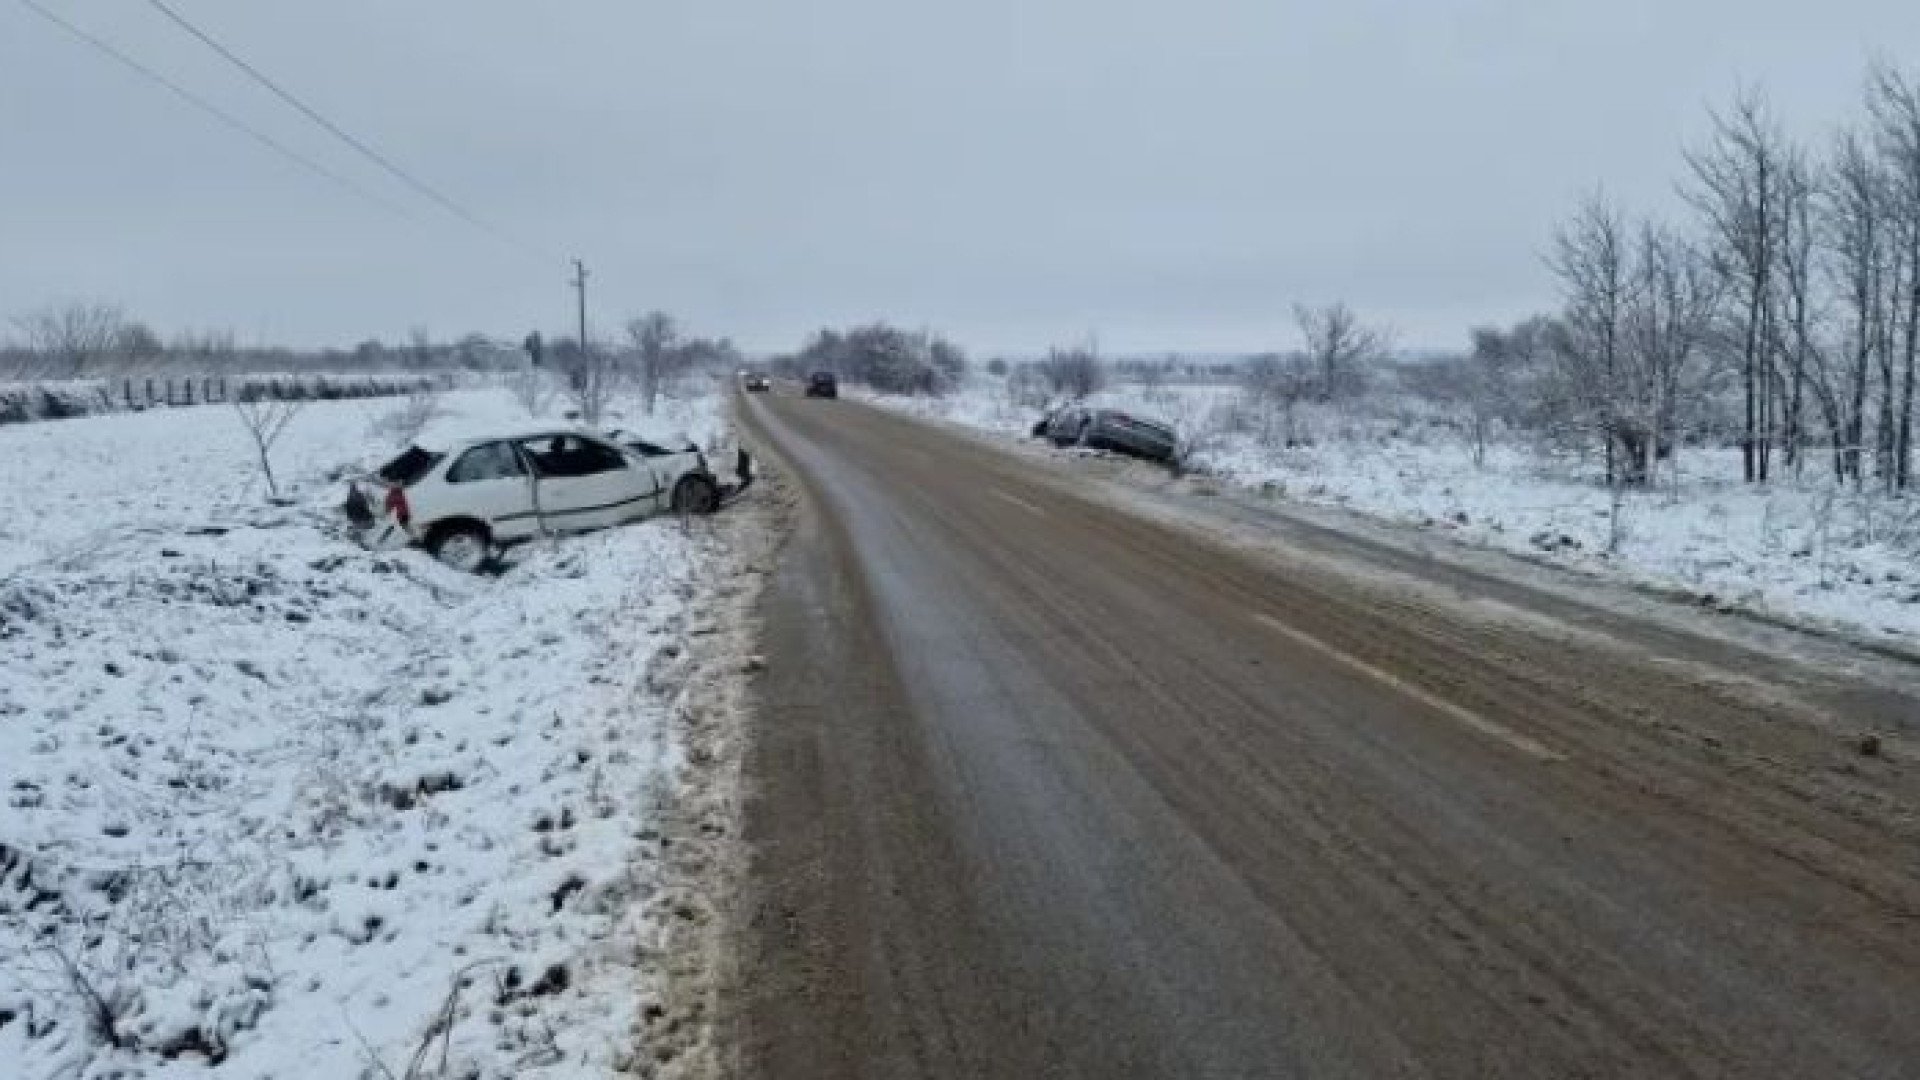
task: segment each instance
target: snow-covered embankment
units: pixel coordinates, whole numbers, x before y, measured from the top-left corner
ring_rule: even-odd
[[[367,428],[391,403],[316,404],[299,416],[276,456],[292,497],[275,506],[262,497],[239,423],[219,407],[0,429],[0,1012],[0,1062],[22,1079],[110,1074],[311,1077],[442,1075],[505,1076],[587,1076],[638,1065],[675,921],[697,916],[703,900],[672,864],[679,806],[715,769],[715,710],[725,708],[729,674],[702,668],[738,664],[741,525],[731,519],[665,520],[527,548],[499,578],[459,576],[418,552],[365,553],[337,531],[338,468],[377,453]],[[449,395],[460,422],[526,422],[504,394]],[[672,424],[704,440],[721,425],[713,398],[675,404]]]

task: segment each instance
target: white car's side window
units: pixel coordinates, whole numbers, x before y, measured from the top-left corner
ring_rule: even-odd
[[[629,468],[629,458],[619,450],[601,443],[588,440],[580,440],[578,463],[583,475],[622,470]]]
[[[597,442],[570,435],[562,435],[531,440],[522,444],[541,476],[550,478],[587,476],[627,468],[627,458],[620,452]]]
[[[494,442],[471,448],[449,468],[446,479],[451,484],[524,476],[524,467],[519,456],[511,445],[505,442]]]

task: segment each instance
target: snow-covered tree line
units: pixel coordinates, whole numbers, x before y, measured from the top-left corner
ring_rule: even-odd
[[[413,328],[403,340],[387,342],[372,337],[349,348],[300,349],[275,345],[243,343],[232,331],[182,331],[165,337],[117,304],[89,301],[47,304],[0,321],[0,382],[25,383],[117,378],[150,374],[231,374],[244,372],[458,370],[479,372],[509,370],[526,364],[519,343],[498,341],[474,332],[440,340],[423,328]]]
[[[1536,430],[1602,452],[1610,481],[1637,485],[1654,474],[1659,459],[1678,443],[1707,440],[1740,447],[1749,483],[1819,470],[1850,485],[1898,491],[1913,485],[1915,364],[1920,357],[1920,81],[1884,64],[1871,71],[1860,117],[1819,140],[1791,137],[1761,94],[1749,91],[1713,118],[1709,138],[1686,154],[1680,188],[1690,212],[1676,223],[1633,217],[1599,194],[1588,199],[1555,235],[1548,260],[1565,300],[1560,310],[1506,327],[1475,330],[1471,354],[1421,372],[1421,385],[1456,398],[1478,424],[1497,422]]]
[[[775,369],[799,378],[815,371],[832,371],[838,378],[861,383],[885,393],[912,394],[940,394],[956,386],[968,366],[965,354],[959,347],[943,337],[926,330],[910,331],[878,323],[843,330],[822,329],[797,352],[774,360]]]
[[[744,356],[729,338],[689,335],[675,316],[656,310],[628,319],[618,340],[591,339],[584,350],[576,338],[562,338],[544,343],[532,338],[526,343],[534,363],[521,373],[516,390],[531,413],[544,413],[547,398],[557,393],[574,413],[590,423],[597,423],[616,397],[632,393],[646,414],[652,415],[660,397],[671,392],[683,378],[696,373],[714,374],[739,368]]]

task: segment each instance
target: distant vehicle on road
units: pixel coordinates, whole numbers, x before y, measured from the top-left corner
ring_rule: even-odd
[[[821,398],[837,398],[837,378],[832,372],[822,371],[817,371],[810,376],[806,385],[805,396]]]
[[[1034,426],[1033,434],[1061,447],[1076,446],[1113,452],[1158,462],[1171,463],[1177,454],[1178,438],[1173,428],[1163,422],[1114,409],[1091,408],[1083,405],[1069,405],[1051,412]]]
[[[668,510],[685,513],[711,512],[720,504],[721,488],[698,448],[690,443],[677,450],[628,436],[572,429],[549,429],[529,433],[492,435],[435,445],[414,445],[371,475],[351,482],[344,510],[363,543],[373,547],[421,546],[454,568],[472,572],[484,568],[500,546],[548,532],[569,532],[619,525]]]
[[[766,375],[758,373],[750,373],[744,376],[742,383],[744,390],[751,392],[765,392],[770,390],[771,383]]]

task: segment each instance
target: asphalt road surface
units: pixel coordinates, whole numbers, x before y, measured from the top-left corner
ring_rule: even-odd
[[[1840,676],[1572,608],[1567,601],[1434,569],[1432,589],[1364,550],[1254,553],[1075,494],[1071,471],[858,404],[755,395],[742,406],[750,434],[800,479],[804,513],[765,602],[768,659],[746,766],[746,884],[724,1021],[739,1075],[773,1080],[946,1077],[1920,1077],[1920,769],[1909,733],[1872,758],[1858,752],[1856,727],[1899,731],[1912,696],[1851,690]]]

